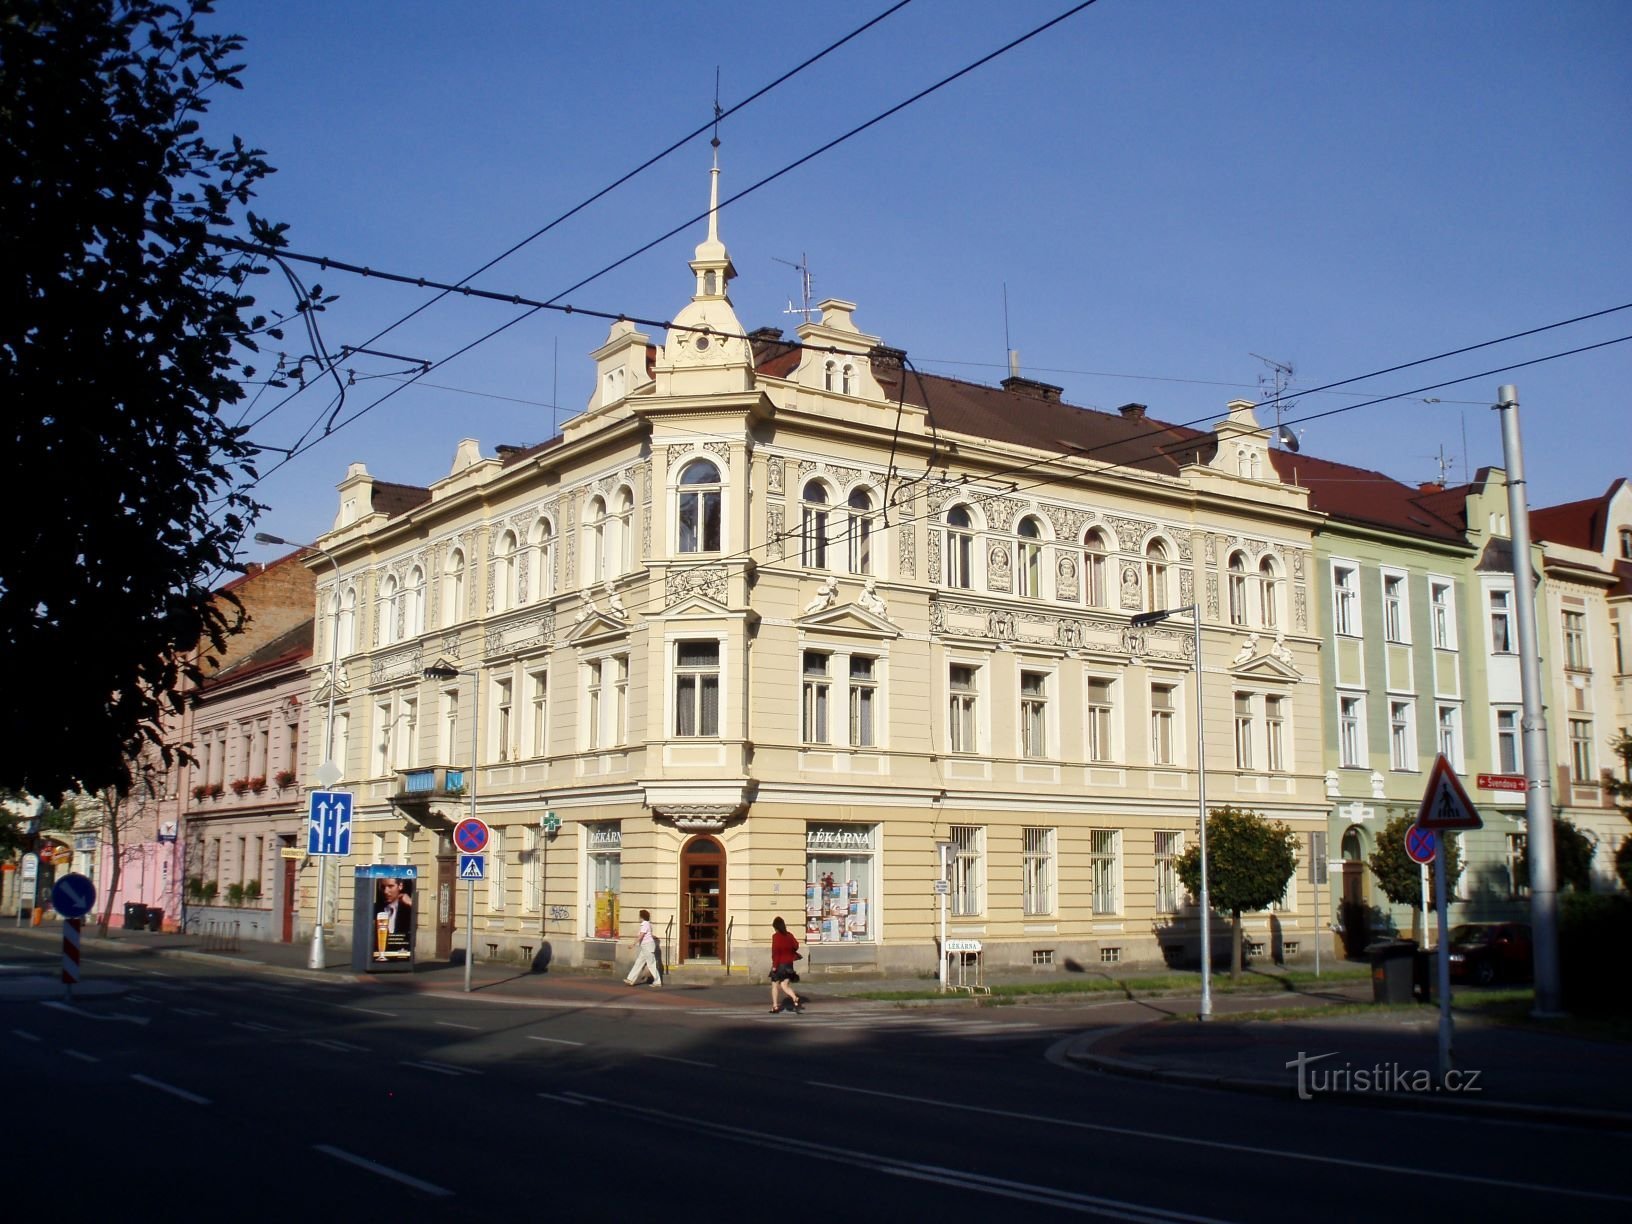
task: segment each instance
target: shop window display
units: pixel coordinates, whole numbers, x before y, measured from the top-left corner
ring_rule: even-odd
[[[874,939],[875,831],[872,826],[825,826],[808,826],[805,920],[805,943],[865,942]]]

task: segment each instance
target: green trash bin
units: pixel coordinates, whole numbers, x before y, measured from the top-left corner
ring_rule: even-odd
[[[1370,964],[1374,1003],[1409,1003],[1413,1001],[1414,968],[1417,943],[1411,940],[1396,940],[1373,943],[1366,950]]]

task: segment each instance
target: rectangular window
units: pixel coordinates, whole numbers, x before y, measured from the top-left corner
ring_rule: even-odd
[[[502,762],[510,760],[514,754],[512,718],[513,710],[513,680],[499,680],[495,686],[496,724],[495,731],[497,760]]]
[[[1579,785],[1591,784],[1597,781],[1594,771],[1592,746],[1593,726],[1591,720],[1571,718],[1567,721],[1571,753],[1571,770],[1572,782]]]
[[[1460,709],[1452,705],[1439,705],[1436,710],[1437,738],[1438,751],[1454,766],[1460,768],[1461,758]]]
[[[1498,772],[1510,775],[1520,773],[1520,719],[1518,709],[1500,709],[1496,710],[1496,739]]]
[[[679,737],[716,737],[719,733],[720,650],[718,641],[690,641],[677,643],[675,735]]]
[[[1273,772],[1284,772],[1286,768],[1285,747],[1285,698],[1277,695],[1265,696],[1266,768]]]
[[[1584,613],[1567,611],[1562,613],[1565,663],[1566,669],[1578,671],[1588,670],[1588,666],[1585,617]]]
[[[849,662],[849,710],[850,744],[855,747],[874,747],[877,743],[876,724],[877,696],[876,659],[864,656],[851,656]]]
[[[285,767],[290,773],[298,776],[300,772],[300,728],[298,723],[286,723]]]
[[[490,829],[490,835],[487,849],[488,861],[486,868],[488,875],[488,909],[494,912],[503,911],[505,902],[505,880],[504,829],[495,827]]]
[[[1249,770],[1253,768],[1253,698],[1249,693],[1236,692],[1234,696],[1234,735],[1236,767],[1242,770]]]
[[[1357,575],[1354,567],[1338,565],[1332,569],[1334,630],[1336,634],[1353,636],[1358,633],[1358,618],[1356,612]]]
[[[1178,911],[1181,898],[1181,887],[1177,871],[1177,861],[1182,851],[1182,833],[1175,831],[1157,831],[1155,835],[1154,858],[1154,891],[1156,910],[1160,913],[1174,913]]]
[[[829,656],[820,652],[806,650],[803,654],[803,702],[802,735],[804,742],[824,744],[829,743],[829,717],[830,699]]]
[[[584,831],[588,862],[586,876],[589,894],[586,916],[585,931],[597,939],[617,939],[619,935],[621,880],[621,825],[615,822],[585,824]]]
[[[1507,591],[1490,591],[1489,596],[1491,640],[1492,651],[1496,653],[1513,653],[1514,649],[1510,621],[1510,607],[1511,593]]]
[[[1054,913],[1055,830],[1051,828],[1024,828],[1023,833],[1023,913],[1028,916],[1042,916]]]
[[[547,671],[542,670],[529,675],[530,693],[531,755],[538,758],[546,755],[548,744],[548,731],[549,695]]]
[[[949,750],[958,753],[971,753],[978,750],[977,724],[978,707],[977,668],[952,664],[949,669]]]
[[[1093,895],[1093,913],[1103,915],[1120,913],[1120,830],[1091,829],[1090,855]]]
[[[612,690],[612,725],[610,731],[611,743],[620,746],[626,744],[628,739],[629,656],[625,655],[614,656],[611,663],[613,673]]]
[[[524,863],[523,880],[523,909],[530,913],[537,913],[541,909],[543,877],[542,862],[545,833],[537,827],[526,829],[525,847],[521,854]]]
[[[1020,712],[1022,756],[1035,759],[1048,757],[1048,748],[1046,674],[1041,672],[1021,671],[1021,685]]]
[[[1087,682],[1087,703],[1085,713],[1087,740],[1087,759],[1092,762],[1107,762],[1113,759],[1112,727],[1113,707],[1113,681],[1101,678],[1089,678]]]
[[[1509,894],[1512,899],[1527,897],[1530,892],[1524,866],[1527,837],[1525,833],[1508,833],[1506,837],[1505,858],[1509,882]]]
[[[383,776],[389,772],[391,765],[391,743],[394,729],[391,703],[387,701],[376,705],[375,714],[375,746],[371,776],[378,777]]]
[[[592,751],[601,748],[603,711],[602,706],[602,660],[596,660],[585,664],[585,702],[584,725],[586,748]]]
[[[876,934],[875,889],[876,826],[853,824],[811,824],[807,825],[803,940],[807,943],[864,942],[872,940]]]
[[[1414,744],[1413,725],[1413,702],[1396,700],[1389,703],[1390,723],[1390,746],[1391,768],[1395,770],[1412,770],[1416,768],[1417,757]]]
[[[442,696],[442,712],[443,730],[440,751],[444,764],[452,764],[461,759],[458,755],[461,746],[458,734],[459,712],[459,691],[454,689],[445,691]]]
[[[1454,605],[1451,583],[1436,581],[1430,583],[1430,592],[1433,645],[1437,648],[1452,650],[1456,649]]]
[[[1339,742],[1341,766],[1348,768],[1359,768],[1363,766],[1362,712],[1362,699],[1358,697],[1339,697]]]
[[[1174,763],[1174,741],[1175,687],[1168,685],[1151,685],[1151,764],[1170,765]]]
[[[950,836],[953,846],[951,893],[953,915],[957,917],[979,916],[983,911],[983,888],[985,831],[983,827],[969,826],[950,826]]]
[[[1403,575],[1383,574],[1383,589],[1384,621],[1385,639],[1390,642],[1407,643],[1406,579]]]
[[[395,768],[400,769],[412,769],[417,762],[418,718],[418,698],[406,697],[402,703],[395,740]]]

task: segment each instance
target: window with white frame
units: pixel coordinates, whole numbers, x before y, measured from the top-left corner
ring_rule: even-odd
[[[1439,704],[1436,708],[1437,740],[1437,750],[1455,767],[1461,769],[1461,712],[1458,706],[1450,704]]]
[[[1509,884],[1509,896],[1516,899],[1528,896],[1530,891],[1525,868],[1525,861],[1527,837],[1525,833],[1507,833],[1505,841],[1505,863]]]
[[[337,631],[340,657],[344,658],[357,650],[356,620],[357,602],[358,598],[355,587],[348,587],[340,601],[339,621]]]
[[[1250,770],[1254,768],[1254,699],[1252,693],[1236,692],[1234,696],[1234,744],[1237,770]]]
[[[1183,834],[1177,831],[1157,831],[1154,836],[1154,886],[1155,906],[1157,913],[1174,913],[1178,911],[1182,897],[1182,887],[1178,876],[1177,863],[1183,849]]]
[[[1400,772],[1417,769],[1417,756],[1414,740],[1414,702],[1407,700],[1394,699],[1389,702],[1389,719],[1391,768]]]
[[[341,711],[335,715],[333,736],[332,736],[333,760],[344,773],[349,773],[349,740],[350,718],[349,711]],[[218,773],[216,780],[218,783],[220,778]]]
[[[1286,698],[1280,695],[1271,694],[1264,697],[1265,714],[1266,768],[1272,772],[1283,772],[1287,769],[1285,747],[1286,738],[1285,723]]]
[[[1037,598],[1041,595],[1041,545],[1042,533],[1038,522],[1034,517],[1028,516],[1020,521],[1016,528],[1017,536],[1015,547],[1016,592],[1020,597]]]
[[[829,718],[831,699],[830,656],[823,652],[807,650],[803,652],[802,681],[802,738],[805,743],[826,744],[830,742]]]
[[[441,625],[445,628],[458,624],[465,612],[465,586],[466,557],[463,549],[455,548],[449,554],[443,576],[443,602]]]
[[[598,584],[606,578],[606,547],[609,516],[605,499],[598,495],[591,497],[586,507],[582,527],[582,581],[586,584]]]
[[[722,493],[720,471],[711,461],[697,459],[687,464],[680,474],[677,504],[677,552],[684,554],[721,551]]]
[[[974,587],[974,524],[970,511],[964,505],[950,507],[945,516],[946,570],[946,582],[949,587],[968,589]]]
[[[849,572],[856,574],[873,574],[873,537],[876,525],[876,516],[873,496],[867,489],[857,488],[850,493],[848,499],[848,527],[847,550]]]
[[[1437,649],[1456,650],[1454,591],[1451,582],[1433,579],[1430,583],[1430,604],[1433,644]]]
[[[514,689],[513,680],[506,678],[497,680],[494,685],[495,726],[495,759],[500,762],[510,761],[515,754],[513,717],[514,707]]]
[[[1521,760],[1520,743],[1520,713],[1518,709],[1497,707],[1495,711],[1496,741],[1496,752],[1498,772],[1511,775],[1519,773]]]
[[[1097,528],[1091,528],[1085,532],[1083,542],[1083,562],[1084,600],[1085,606],[1102,608],[1108,606],[1107,569],[1107,558],[1109,550],[1105,533]]]
[[[1108,678],[1088,677],[1085,713],[1086,749],[1087,760],[1091,762],[1108,762],[1114,760],[1113,729],[1114,699],[1114,681]]]
[[[532,599],[549,598],[555,592],[555,535],[553,525],[547,518],[540,517],[533,525],[529,532],[533,553],[533,563],[529,568],[529,582]]]
[[[425,632],[425,579],[424,570],[417,565],[411,568],[403,594],[404,604],[404,632],[407,637],[418,637]]]
[[[1341,635],[1352,636],[1359,633],[1359,626],[1357,602],[1357,569],[1349,565],[1333,565],[1332,572],[1334,633]]]
[[[521,853],[523,865],[523,887],[522,906],[529,914],[541,911],[543,891],[543,848],[546,836],[541,828],[533,827],[525,830],[524,848]]]
[[[1384,634],[1386,641],[1396,643],[1408,643],[1407,577],[1402,574],[1385,572],[1382,576]]]
[[[829,495],[825,486],[819,480],[810,480],[805,484],[802,494],[801,519],[801,565],[811,568],[826,568],[828,563],[829,509]]]
[[[955,826],[950,826],[949,833],[953,848],[951,891],[951,910],[954,917],[971,917],[980,915],[984,908],[985,828],[977,826]]]
[[[1176,686],[1168,684],[1152,684],[1150,692],[1151,738],[1151,763],[1157,765],[1170,765],[1175,763],[1175,736]]]
[[[627,573],[633,568],[634,554],[633,513],[634,504],[632,492],[626,485],[616,491],[611,523],[614,538],[610,558],[613,574]]]
[[[1357,696],[1339,695],[1338,702],[1339,755],[1341,766],[1347,768],[1360,768],[1364,766],[1365,750],[1363,730],[1363,699]]]
[[[493,567],[493,595],[495,612],[504,612],[510,607],[518,568],[518,544],[516,534],[508,529],[500,537],[495,547],[492,563]]]
[[[1621,676],[1626,675],[1628,670],[1621,623],[1619,619],[1612,619],[1610,623],[1612,640],[1612,650],[1616,675]]]
[[[1020,704],[1021,756],[1038,760],[1049,756],[1049,727],[1048,674],[1040,671],[1022,670],[1020,674]]]
[[[488,908],[490,912],[502,911],[505,906],[506,873],[505,846],[505,828],[491,827],[487,849],[488,860]]]
[[[1493,653],[1514,653],[1514,648],[1511,623],[1511,592],[1504,590],[1493,590],[1488,593],[1491,646]]]
[[[394,738],[394,768],[399,769],[413,769],[417,762],[417,751],[419,708],[419,701],[416,696],[403,697],[398,717],[398,724]]]
[[[1265,556],[1260,563],[1259,573],[1260,617],[1262,627],[1272,630],[1278,628],[1282,620],[1280,601],[1282,588],[1280,572],[1277,563],[1272,557]]]
[[[1586,635],[1586,619],[1584,613],[1573,611],[1563,611],[1562,616],[1565,667],[1569,670],[1584,671],[1589,669]]]
[[[1119,913],[1121,908],[1120,851],[1121,831],[1113,829],[1095,829],[1090,831],[1090,856],[1093,914],[1108,915]]]
[[[719,736],[720,646],[718,641],[681,641],[676,644],[675,699],[675,736],[680,737],[714,737]]]
[[[1166,543],[1158,538],[1147,544],[1144,567],[1145,587],[1145,611],[1165,610],[1173,606],[1169,591],[1170,555]]]
[[[1248,624],[1248,607],[1247,568],[1245,555],[1238,551],[1230,554],[1227,564],[1227,598],[1229,620],[1232,625],[1243,627]]]
[[[451,764],[460,759],[457,755],[461,745],[458,733],[460,695],[458,689],[448,689],[443,692],[441,697],[442,733],[439,749],[444,764]]]
[[[973,753],[978,751],[978,668],[969,665],[951,664],[948,673],[949,701],[949,751],[956,753]]]
[[[541,757],[546,755],[548,748],[549,682],[547,669],[541,669],[528,673],[529,721],[529,739],[532,757]]]
[[[392,704],[390,699],[376,704],[374,712],[374,745],[372,777],[384,776],[389,772],[391,764],[391,742],[394,729]]]
[[[1597,782],[1594,770],[1593,737],[1593,722],[1589,719],[1569,718],[1568,723],[1568,733],[1571,755],[1571,781],[1580,786]]]
[[[1027,916],[1044,916],[1054,913],[1055,879],[1055,830],[1051,828],[1036,828],[1028,827],[1023,829],[1023,874],[1022,893],[1023,913]]]
[[[400,608],[398,600],[399,589],[397,579],[392,575],[387,575],[381,583],[378,599],[379,617],[379,641],[381,645],[389,645],[398,641],[398,628]]]
[[[602,705],[602,660],[596,659],[584,664],[585,695],[584,732],[586,750],[595,751],[602,747],[603,710]]]
[[[621,891],[621,824],[616,822],[585,823],[584,842],[587,851],[586,880],[588,895],[586,899],[585,931],[597,939],[617,939],[619,935],[619,915]]]
[[[613,746],[622,746],[628,743],[628,715],[630,672],[630,660],[627,654],[612,656],[609,662],[610,671],[611,699],[609,741]]]
[[[1619,555],[1622,560],[1632,560],[1632,528],[1620,528],[1619,533]]]
[[[850,744],[854,747],[873,747],[877,745],[878,680],[876,658],[853,654],[849,659],[849,710]]]

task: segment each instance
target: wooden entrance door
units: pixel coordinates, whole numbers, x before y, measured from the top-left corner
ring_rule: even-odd
[[[1359,830],[1352,826],[1345,831],[1341,844],[1342,864],[1342,898],[1340,916],[1343,932],[1345,955],[1351,959],[1362,959],[1371,940],[1370,911],[1367,896],[1363,841]]]
[[[286,857],[282,862],[282,894],[281,938],[283,942],[292,942],[294,937],[294,924],[295,912],[298,900],[297,883],[297,872],[298,860]],[[292,846],[294,839],[286,839],[286,844]]]
[[[726,858],[722,845],[712,837],[698,836],[685,846],[680,857],[681,887],[681,961],[722,959],[726,914],[725,871]]]

